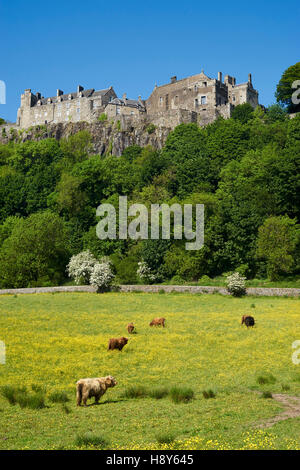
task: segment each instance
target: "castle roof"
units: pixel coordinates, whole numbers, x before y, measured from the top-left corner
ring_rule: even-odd
[[[197,81],[198,80],[211,80],[211,78],[206,75],[202,70],[199,74],[197,74],[187,77],[181,79],[177,79],[177,77],[173,77],[176,78],[173,82],[171,82],[161,85],[157,86],[156,84],[155,89],[156,89],[165,87],[189,80],[193,80]]]
[[[127,99],[115,98],[108,104],[112,104],[118,106],[126,106],[138,108],[144,110],[145,108],[144,104],[141,101],[137,100]]]
[[[57,103],[63,101],[67,101],[69,100],[69,96],[71,96],[71,99],[76,99],[78,96],[78,92],[70,92],[72,93],[63,94],[59,96],[55,96],[46,98],[40,98],[38,101],[43,105],[47,104],[49,99],[51,100],[51,103]],[[95,97],[100,96],[104,96],[112,87],[105,89],[96,91],[92,88],[87,90],[81,90],[80,92],[82,97],[88,98],[92,96]]]

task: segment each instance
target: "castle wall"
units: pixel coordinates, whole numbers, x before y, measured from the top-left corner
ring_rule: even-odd
[[[157,126],[173,128],[182,123],[195,122],[202,126],[209,124],[219,117],[229,118],[234,106],[249,102],[254,109],[258,104],[258,92],[253,88],[251,74],[248,75],[248,82],[236,85],[236,79],[228,75],[222,81],[222,73],[218,72],[218,79],[213,79],[202,73],[179,80],[174,76],[169,83],[155,88],[147,100],[128,100],[125,93],[122,99],[117,97],[112,87],[105,90],[95,91],[94,89],[86,90],[79,86],[76,93],[65,94],[57,89],[57,96],[45,99],[38,93],[32,94],[30,88],[21,95],[21,105],[18,111],[17,125],[22,128],[45,124],[52,124],[84,121],[89,123],[96,122],[101,113],[105,112],[109,120],[120,120],[121,126],[130,127],[146,122],[152,122]]]
[[[110,99],[115,98],[117,94],[110,88],[105,95],[92,94],[88,97],[82,96],[80,91],[75,98],[73,94],[69,94],[67,100],[60,96],[50,98],[46,101],[37,99],[36,95],[32,95],[30,91],[26,90],[21,100],[21,106],[18,111],[17,124],[22,128],[26,128],[37,125],[65,122],[80,122],[78,121],[94,122],[104,110]]]

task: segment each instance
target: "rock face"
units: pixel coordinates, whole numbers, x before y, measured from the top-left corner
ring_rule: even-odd
[[[142,147],[149,145],[156,149],[162,149],[171,128],[162,127],[148,128],[146,123],[136,127],[131,127],[123,131],[118,123],[98,121],[94,123],[79,122],[75,123],[62,123],[56,124],[40,125],[26,129],[21,129],[12,125],[4,125],[0,126],[0,143],[5,144],[12,141],[19,142],[24,142],[28,140],[40,140],[48,138],[56,138],[57,140],[68,137],[75,134],[80,131],[85,130],[91,134],[93,146],[93,153],[102,155],[106,153],[118,156],[120,156],[126,147],[133,145],[138,145]]]

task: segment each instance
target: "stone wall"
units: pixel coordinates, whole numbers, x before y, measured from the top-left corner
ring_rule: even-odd
[[[156,293],[162,290],[167,293],[177,292],[181,293],[204,294],[216,294],[229,295],[225,287],[205,286],[184,286],[162,285],[123,285],[119,287],[119,292],[136,292],[138,291],[148,293]],[[0,290],[0,295],[5,295],[10,294],[14,295],[21,294],[47,293],[62,292],[87,292],[94,293],[98,290],[91,286],[63,286],[59,287],[23,288],[15,289],[4,289]],[[247,288],[247,296],[269,296],[300,297],[300,288],[259,288]]]

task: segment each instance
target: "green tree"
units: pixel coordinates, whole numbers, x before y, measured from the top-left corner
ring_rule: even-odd
[[[273,104],[267,108],[267,119],[269,122],[284,121],[286,120],[288,116],[285,109],[281,105],[277,104]]]
[[[292,102],[292,95],[297,89],[293,88],[293,83],[300,80],[300,62],[296,63],[285,70],[277,86],[275,95],[277,102],[287,107],[289,113],[300,112],[300,104],[296,104]],[[297,87],[299,90],[299,85]],[[298,97],[299,99],[299,92]]]
[[[257,255],[258,257],[266,260],[268,277],[273,281],[279,279],[281,273],[290,273],[295,263],[295,252],[299,239],[299,229],[296,224],[296,220],[285,216],[279,216],[277,217],[269,217],[258,230],[257,249]]]
[[[65,277],[65,268],[69,255],[66,248],[67,236],[63,221],[59,216],[48,211],[35,213],[26,219],[21,219],[13,228],[10,236],[5,239],[0,250],[0,285],[6,288],[29,287],[33,286],[55,284],[59,285]]]
[[[252,106],[248,103],[243,103],[245,104],[238,105],[233,109],[232,114],[232,118],[239,121],[243,124],[247,123],[249,120],[253,118],[253,110]]]

